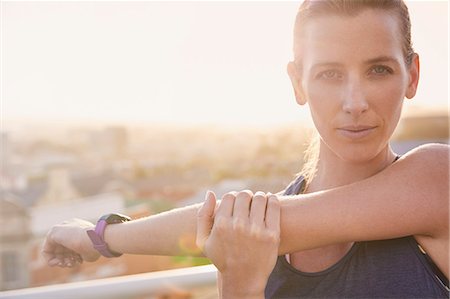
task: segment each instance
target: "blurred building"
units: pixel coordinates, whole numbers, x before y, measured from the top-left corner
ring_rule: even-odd
[[[4,290],[20,288],[29,286],[29,275],[30,247],[31,234],[30,225],[30,217],[26,209],[15,196],[5,193],[0,193],[0,266],[1,270],[0,275],[0,290]]]
[[[27,181],[26,177],[23,173],[24,167],[18,163],[18,159],[14,157],[13,144],[10,133],[6,132],[0,132],[0,190],[24,190],[27,186]]]
[[[79,218],[95,222],[98,218],[104,214],[113,213],[125,213],[125,201],[119,194],[111,193],[106,193],[84,198],[74,198],[69,201],[51,202],[41,203],[30,209],[31,222],[33,235],[40,238],[44,236],[47,231],[54,225],[74,218]]]
[[[109,127],[97,132],[93,132],[90,137],[91,151],[97,154],[103,159],[107,160],[116,159],[121,159],[125,158],[127,154],[128,142],[128,137],[126,128],[116,126],[118,127]]]
[[[62,165],[61,166],[55,165],[48,172],[48,183],[47,188],[45,192],[39,199],[37,203],[38,205],[42,205],[54,203],[66,202],[80,197],[80,195],[71,182],[69,173],[67,168]]]
[[[2,171],[7,169],[12,156],[12,150],[10,138],[9,134],[6,132],[0,132],[0,163]]]
[[[449,116],[443,112],[442,114],[420,115],[413,115],[402,118],[396,131],[394,137],[394,141],[390,143],[394,151],[399,154],[404,154],[410,150],[423,144],[430,143],[436,143],[449,144]]]

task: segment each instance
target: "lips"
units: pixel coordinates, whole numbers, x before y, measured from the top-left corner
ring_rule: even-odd
[[[354,140],[363,138],[369,135],[376,130],[377,126],[361,125],[356,126],[352,125],[348,125],[350,126],[344,126],[337,128],[338,133],[342,135],[344,137]]]

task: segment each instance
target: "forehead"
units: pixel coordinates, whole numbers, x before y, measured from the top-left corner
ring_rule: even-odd
[[[310,63],[322,62],[322,61],[342,63],[355,63],[359,61],[366,61],[372,58],[382,56],[391,56],[401,60],[403,56],[402,45],[400,31],[398,22],[395,16],[386,11],[373,9],[368,9],[354,16],[347,16],[329,15],[312,18],[307,20],[301,31],[301,36],[298,40],[300,45],[296,45],[296,59],[299,58],[304,66]]]

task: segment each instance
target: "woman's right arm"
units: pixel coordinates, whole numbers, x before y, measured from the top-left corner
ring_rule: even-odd
[[[174,256],[178,255],[201,256],[201,251],[195,246],[196,234],[196,224],[197,212],[202,204],[198,204],[172,210],[155,215],[123,223],[107,225],[104,235],[105,241],[111,251],[129,254],[166,255]],[[46,237],[42,250],[42,254],[50,266],[70,267],[83,260],[91,262],[97,260],[100,255],[93,247],[86,231],[94,227],[93,223],[78,219],[74,219],[52,227]]]

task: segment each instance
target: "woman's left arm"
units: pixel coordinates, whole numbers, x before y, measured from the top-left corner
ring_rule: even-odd
[[[295,196],[281,197],[281,235],[280,254],[314,248],[332,244],[355,241],[386,239],[412,235],[423,237],[431,246],[425,249],[444,273],[448,276],[449,208],[449,146],[433,144],[420,147],[409,152],[395,163],[379,173],[367,179],[348,185],[324,191]]]

